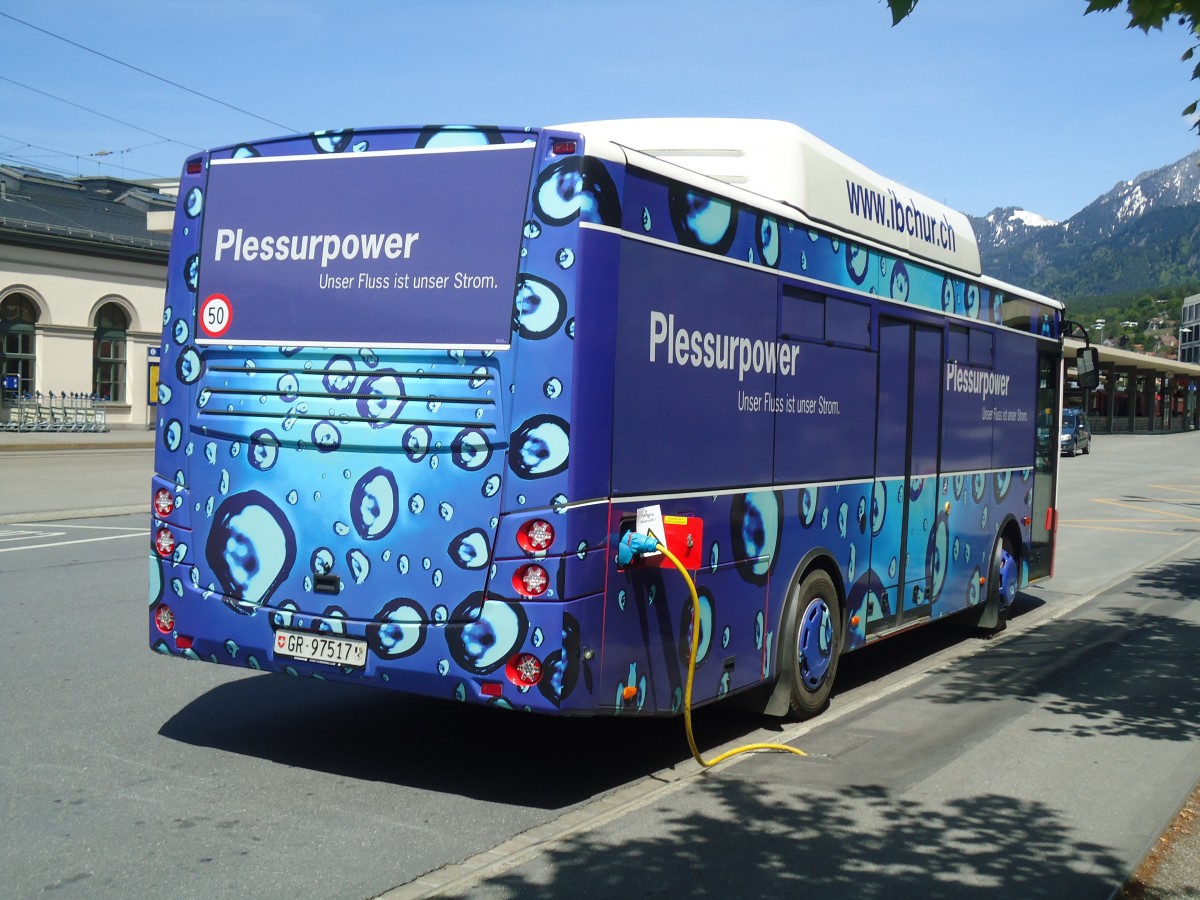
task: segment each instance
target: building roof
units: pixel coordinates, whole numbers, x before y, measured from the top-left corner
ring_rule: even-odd
[[[165,263],[170,241],[169,236],[147,230],[147,212],[173,210],[175,198],[146,183],[108,177],[70,177],[15,165],[0,165],[0,243],[23,244],[101,255]]]

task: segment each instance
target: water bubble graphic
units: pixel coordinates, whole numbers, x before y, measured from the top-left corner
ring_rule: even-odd
[[[476,528],[463,532],[452,539],[448,548],[448,553],[452,561],[461,568],[469,570],[478,570],[487,566],[490,553],[490,537],[482,529]]]
[[[556,377],[551,377],[544,382],[543,387],[543,392],[546,397],[550,399],[556,399],[562,394],[563,388],[561,380]]]
[[[283,401],[289,403],[293,402],[297,399],[299,390],[299,381],[297,377],[294,373],[289,372],[281,375],[277,382],[276,389],[279,396]]]
[[[422,624],[426,619],[423,609],[412,599],[396,598],[385,605],[375,617],[375,622],[367,626],[366,633],[368,644],[375,653],[384,658],[402,658],[413,654],[424,644],[425,630]]]
[[[165,405],[170,402],[172,395],[172,389],[164,382],[160,382],[158,386],[158,401],[159,405]]]
[[[349,551],[346,558],[349,569],[353,580],[356,585],[360,585],[364,583],[370,574],[370,563],[368,557],[360,550],[356,548]]]
[[[314,425],[311,434],[312,441],[318,452],[325,453],[333,452],[340,448],[342,439],[339,429],[329,420],[321,420]]]
[[[288,504],[292,505],[296,505],[298,501],[298,492],[295,490],[290,490],[286,496],[286,500]]]
[[[353,132],[346,130],[324,130],[314,132],[311,137],[312,144],[320,153],[342,153],[348,148],[353,137]]]
[[[409,460],[415,463],[423,459],[428,452],[432,436],[429,428],[424,425],[418,424],[407,427],[402,438],[402,445],[405,453]]]
[[[504,143],[504,137],[497,128],[482,126],[452,125],[454,126],[431,126],[422,130],[416,142],[416,148],[440,148],[473,147]]]
[[[176,344],[182,345],[186,344],[190,334],[190,330],[188,322],[183,319],[177,319],[174,324],[172,330],[173,339]]]
[[[564,321],[567,313],[567,301],[561,290],[549,282],[531,275],[526,275],[518,283],[514,301],[513,326],[523,338],[534,340],[544,339],[554,334]]]
[[[350,514],[355,531],[365,540],[376,540],[385,536],[395,524],[399,512],[398,489],[393,473],[382,467],[376,467],[365,474],[357,481],[351,493]]]
[[[496,474],[492,474],[485,479],[481,489],[482,496],[489,498],[495,496],[499,491],[501,484],[501,480],[500,476]]]
[[[423,496],[418,493],[414,493],[409,497],[408,505],[410,512],[415,515],[421,514],[425,507],[425,501]]]
[[[263,604],[291,570],[296,554],[295,534],[285,514],[267,497],[255,490],[229,496],[216,511],[205,550],[205,556],[214,575],[226,595],[256,604]]]
[[[192,347],[186,347],[179,356],[176,365],[177,375],[184,384],[193,384],[198,380],[202,372],[202,364],[198,352]]]
[[[566,270],[573,266],[575,259],[574,251],[568,247],[564,247],[559,250],[556,256],[556,263],[562,269]]]
[[[451,458],[456,466],[467,471],[475,471],[483,468],[490,462],[492,455],[492,450],[485,432],[477,428],[464,428],[454,438],[451,445]]]
[[[569,425],[560,417],[542,414],[528,419],[513,432],[510,440],[509,465],[518,476],[525,479],[534,479],[546,477],[562,472],[567,468],[569,453]]]
[[[452,519],[454,512],[453,506],[449,502],[441,501],[438,506],[438,514],[443,520],[448,522]]]
[[[524,610],[518,605],[495,599],[484,599],[482,592],[475,592],[455,609],[452,620],[467,623],[459,630],[449,631],[446,636],[448,648],[453,659],[463,668],[478,674],[487,674],[500,668],[524,642],[528,626]]]
[[[339,521],[335,521],[332,526],[335,533],[340,536],[344,537],[350,534],[350,526],[343,522]]]
[[[219,481],[218,490],[221,495],[227,495],[230,487],[230,476],[228,470],[222,469]]]
[[[758,222],[756,233],[756,244],[760,257],[765,265],[772,267],[778,266],[781,248],[781,240],[777,218],[770,216],[762,216]]]
[[[731,534],[733,546],[733,559],[739,561],[738,569],[743,578],[757,584],[764,582],[774,562],[781,529],[781,512],[778,495],[769,491],[760,491],[736,496],[730,509]]]
[[[377,373],[364,379],[357,391],[359,398],[356,403],[359,416],[368,421],[372,428],[381,428],[387,426],[398,417],[405,403],[405,388],[399,373],[382,370]]]
[[[328,574],[332,571],[334,563],[334,557],[332,552],[329,548],[321,547],[314,551],[310,558],[310,568],[315,574],[322,575]]]
[[[679,183],[673,183],[669,190],[668,203],[672,224],[681,243],[692,248],[708,250],[720,254],[726,253],[732,245],[736,232],[737,218],[736,207],[731,201],[713,196]]]
[[[183,429],[182,424],[178,419],[171,419],[166,424],[163,431],[163,442],[166,449],[172,452],[178,450],[182,440]]]
[[[199,216],[203,209],[203,193],[199,187],[192,187],[185,196],[184,205],[185,215],[189,218],[195,218]]]

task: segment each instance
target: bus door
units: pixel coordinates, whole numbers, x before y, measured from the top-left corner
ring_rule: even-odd
[[[874,513],[882,519],[882,526],[872,545],[872,565],[882,583],[882,589],[868,606],[866,632],[875,635],[930,616],[931,600],[945,570],[945,528],[939,528],[937,478],[939,448],[941,391],[940,373],[943,365],[943,334],[940,328],[881,316],[879,330],[875,503],[885,508]]]
[[[1050,511],[1056,504],[1056,478],[1059,460],[1059,438],[1061,415],[1060,390],[1061,359],[1058,354],[1038,349],[1038,369],[1036,441],[1029,568],[1029,579],[1048,577],[1052,571],[1055,536],[1054,524],[1051,520]]]

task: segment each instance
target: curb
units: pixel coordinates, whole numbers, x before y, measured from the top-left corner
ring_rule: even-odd
[[[149,519],[151,512],[148,504],[97,508],[91,508],[30,513],[18,513],[0,514],[0,525],[23,524],[32,522],[41,523],[73,519],[96,518],[127,515],[144,515]]]

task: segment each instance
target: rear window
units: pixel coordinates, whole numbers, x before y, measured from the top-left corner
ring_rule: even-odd
[[[533,145],[510,145],[479,150],[423,151],[213,160],[207,180],[199,261],[197,338],[199,343],[486,348],[508,345],[525,205],[534,153]]]

